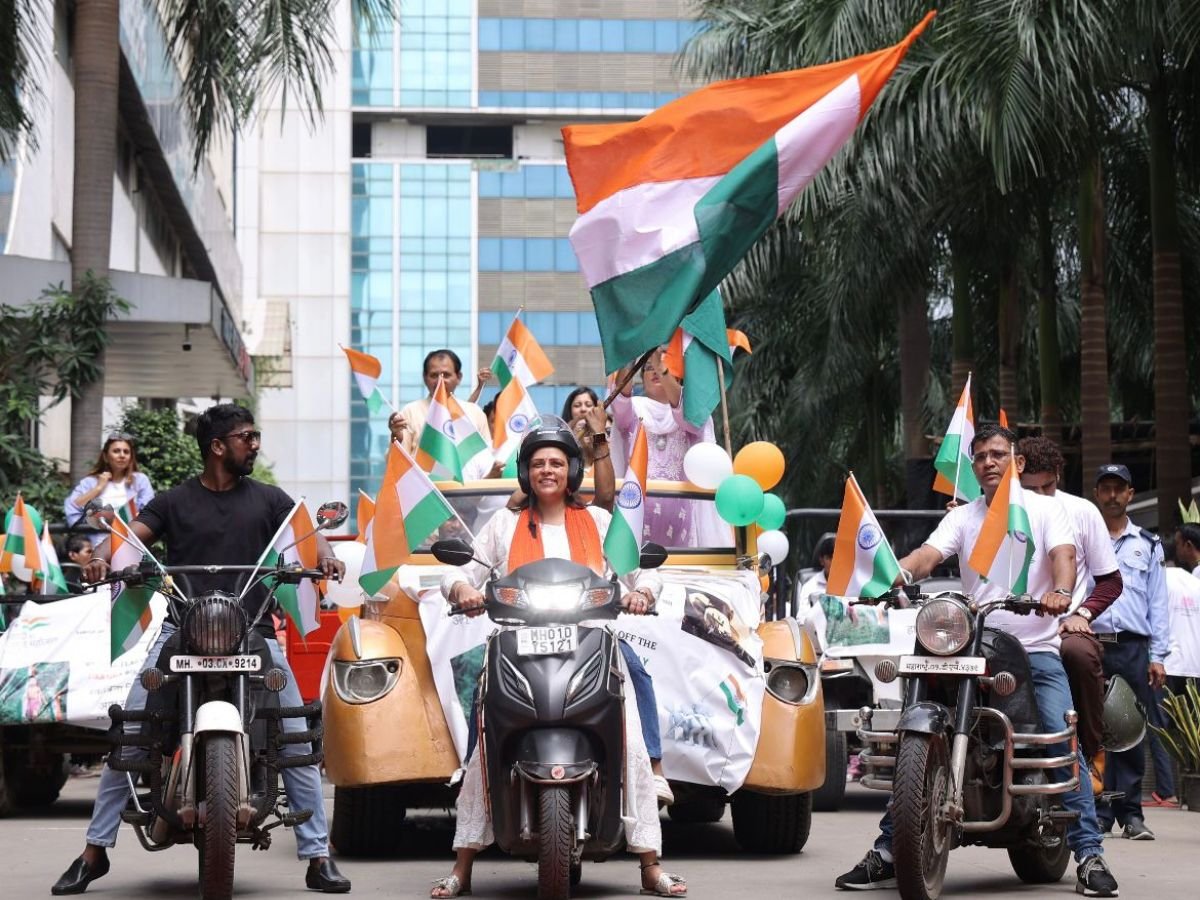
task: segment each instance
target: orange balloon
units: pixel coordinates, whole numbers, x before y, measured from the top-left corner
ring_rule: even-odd
[[[343,623],[347,622],[350,618],[355,617],[360,615],[362,609],[361,605],[353,608],[341,607],[337,609],[339,620]]]
[[[784,456],[777,446],[765,441],[757,441],[746,445],[736,455],[733,465],[733,472],[751,477],[765,490],[769,490],[777,485],[783,477],[785,466]]]

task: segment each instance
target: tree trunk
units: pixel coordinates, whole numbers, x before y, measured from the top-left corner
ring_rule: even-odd
[[[1000,274],[998,314],[999,362],[998,384],[1000,408],[1005,410],[1011,423],[1016,423],[1019,415],[1019,398],[1018,375],[1020,330],[1020,294],[1015,266],[1006,259]]]
[[[905,495],[907,507],[911,509],[927,508],[930,504],[934,474],[931,450],[926,434],[924,414],[924,399],[929,380],[931,346],[927,314],[926,288],[923,284],[912,296],[902,298],[898,306],[898,325],[897,329],[900,365],[901,407],[903,442],[905,461]]]
[[[1041,399],[1041,421],[1043,434],[1059,445],[1062,440],[1062,423],[1060,351],[1058,337],[1057,292],[1053,237],[1048,190],[1043,192],[1037,208],[1038,234],[1038,321],[1039,383]]]
[[[1149,163],[1153,256],[1156,479],[1159,533],[1166,535],[1178,522],[1177,501],[1189,499],[1191,486],[1188,394],[1176,182],[1173,141],[1166,88],[1160,81],[1152,84],[1148,96]]]
[[[74,137],[74,174],[71,261],[72,290],[79,294],[86,274],[108,278],[111,244],[114,172],[116,168],[119,78],[119,0],[81,0],[76,4],[72,50],[75,76]],[[71,478],[76,481],[86,473],[97,454],[103,425],[104,375],[95,382],[81,386],[71,405]],[[102,372],[105,363],[103,350],[95,361]]]
[[[951,246],[951,264],[953,281],[952,304],[952,403],[957,401],[974,366],[971,295],[969,282],[970,267],[960,251]]]
[[[1109,384],[1106,316],[1106,237],[1103,168],[1099,153],[1093,150],[1081,169],[1078,224],[1081,265],[1081,317],[1080,321],[1081,373],[1080,419],[1082,472],[1085,485],[1099,467],[1112,461],[1110,388]]]

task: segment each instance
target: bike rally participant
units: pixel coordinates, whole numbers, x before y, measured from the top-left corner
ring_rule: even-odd
[[[77,483],[64,502],[65,521],[74,532],[83,534],[90,538],[103,534],[87,527],[84,521],[84,508],[92,501],[118,512],[132,500],[140,511],[154,498],[155,492],[148,477],[138,469],[135,439],[130,434],[115,432],[106,437],[97,460],[90,473]]]
[[[1020,640],[1028,654],[1042,731],[1055,732],[1063,729],[1064,716],[1073,706],[1068,680],[1059,655],[1059,616],[1069,608],[1075,581],[1074,537],[1063,506],[1032,492],[1024,497],[1035,549],[1028,568],[1029,594],[1040,599],[1044,615],[1023,616],[1008,612],[992,613],[987,625],[1004,630]],[[951,509],[923,545],[899,561],[901,574],[896,583],[921,581],[946,559],[957,554],[961,560],[969,559],[982,529],[988,507],[1004,479],[1017,442],[1016,433],[989,422],[978,428],[969,448],[973,471],[984,492],[982,497]],[[1079,787],[1062,795],[1065,809],[1079,814],[1067,827],[1067,841],[1078,863],[1076,891],[1087,897],[1118,897],[1118,885],[1105,861],[1102,840],[1090,779],[1081,777]],[[892,822],[890,810],[883,816],[875,845],[853,869],[837,878],[834,885],[840,889],[863,890],[897,887],[892,850]],[[964,592],[979,600],[995,599],[1007,593],[1002,586],[982,580],[968,565],[961,566]],[[1048,753],[1062,755],[1066,747],[1046,747]],[[1065,780],[1066,772],[1058,771],[1056,780]],[[1082,771],[1087,763],[1079,758]]]
[[[262,440],[251,411],[229,402],[210,407],[197,419],[196,436],[204,466],[200,475],[156,496],[130,525],[131,531],[147,546],[161,538],[166,542],[168,565],[254,565],[295,505],[284,491],[250,478]],[[319,767],[310,765],[281,769],[284,786],[293,809],[312,809],[313,817],[295,827],[298,858],[308,861],[305,886],[326,893],[348,893],[352,885],[329,857],[328,834]],[[111,869],[106,849],[114,846],[130,788],[126,775],[104,766],[83,851],[50,889],[53,895],[79,894]],[[303,706],[298,686],[267,617],[258,627],[268,645],[274,665],[288,672],[288,683],[279,696],[282,707]],[[235,588],[230,574],[189,575],[189,585],[194,593]],[[328,577],[341,578],[345,570],[322,535],[316,534],[321,569]],[[109,547],[106,541],[85,568],[85,579],[93,583],[107,576]],[[177,628],[166,621],[142,668],[154,667],[166,642]],[[124,709],[141,710],[147,706],[147,692],[135,678]],[[242,600],[251,615],[263,603],[266,587],[259,585]],[[286,745],[279,753],[298,756],[311,753],[309,743]],[[304,731],[304,722],[284,718],[283,731]]]
[[[1123,587],[1120,598],[1092,623],[1092,629],[1104,648],[1103,664],[1106,675],[1119,674],[1127,681],[1147,711],[1155,705],[1154,691],[1162,687],[1166,678],[1164,663],[1169,651],[1169,612],[1161,543],[1159,537],[1133,524],[1126,511],[1135,494],[1128,467],[1113,463],[1100,467],[1096,475],[1094,495],[1106,524],[1121,572]],[[1124,837],[1135,840],[1154,840],[1154,834],[1145,824],[1141,798],[1141,783],[1145,770],[1144,746],[1140,743],[1131,750],[1110,754],[1104,775],[1105,789],[1123,793],[1109,803],[1097,805],[1101,828],[1107,833],[1117,821],[1123,828]]]
[[[1102,648],[1089,625],[1121,595],[1122,578],[1104,520],[1095,504],[1059,489],[1065,461],[1056,444],[1045,436],[1023,438],[1017,446],[1021,485],[1025,491],[1055,498],[1065,509],[1074,534],[1076,555],[1076,579],[1069,612],[1062,618],[1059,628],[1061,640],[1060,655],[1069,680],[1078,715],[1078,733],[1080,746],[1088,762],[1094,794],[1102,793],[1104,768],[1103,721],[1105,682]]]
[[[518,507],[498,511],[477,536],[474,549],[477,556],[493,563],[500,575],[541,558],[567,558],[607,574],[602,548],[612,515],[594,505],[583,506],[575,494],[582,478],[582,453],[569,428],[551,421],[525,436],[518,455],[518,472],[528,495]],[[658,860],[661,844],[656,778],[650,765],[651,754],[658,752],[657,713],[648,674],[624,642],[619,642],[637,701],[626,705],[626,795],[623,801],[627,847],[641,858],[642,892],[671,897],[686,896],[687,884],[683,877],[663,871]],[[473,862],[478,852],[493,841],[479,752],[469,758],[456,806],[455,863],[451,874],[433,882],[431,898],[453,898],[470,892]],[[475,562],[445,575],[441,591],[455,611],[473,615],[482,612],[484,596],[479,589],[489,575],[488,567]],[[623,579],[628,589],[621,604],[629,613],[644,614],[651,609],[661,589],[661,580],[651,572],[635,572]],[[643,728],[650,732],[649,740],[643,739]]]

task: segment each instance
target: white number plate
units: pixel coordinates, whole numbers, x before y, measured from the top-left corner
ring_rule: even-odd
[[[572,652],[577,648],[578,638],[578,628],[574,625],[547,627],[525,627],[517,630],[517,650],[520,655],[549,655]]]
[[[207,672],[259,672],[262,664],[261,657],[256,655],[217,656],[179,655],[170,658],[170,671],[180,673]]]
[[[983,675],[986,668],[986,659],[977,657],[945,657],[900,656],[897,672],[902,675],[943,674],[956,675]]]

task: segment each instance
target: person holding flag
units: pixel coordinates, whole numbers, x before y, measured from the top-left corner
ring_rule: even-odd
[[[1059,656],[1059,616],[1069,608],[1076,576],[1074,535],[1063,507],[1049,497],[1022,492],[1015,449],[1016,434],[993,423],[982,424],[967,447],[974,476],[984,496],[951,509],[924,544],[900,560],[896,584],[922,580],[947,558],[959,555],[964,592],[984,602],[1010,593],[1027,593],[1041,600],[1042,612],[1033,617],[1000,611],[988,615],[988,627],[1004,630],[1018,638],[1028,653],[1042,731],[1061,731],[1066,711],[1074,709],[1068,679]],[[1103,845],[1090,778],[1082,777],[1077,789],[1062,795],[1065,808],[1079,815],[1067,826],[1067,841],[1077,860],[1077,891],[1087,897],[1116,897],[1119,888],[1104,859]],[[874,846],[855,868],[836,879],[835,887],[854,890],[896,887],[891,845],[892,825],[890,812],[884,815]],[[1049,755],[1061,755],[1068,752],[1065,745],[1044,748]],[[1060,782],[1069,776],[1061,770],[1047,774]],[[1080,771],[1086,772],[1087,764],[1077,749]]]
[[[475,556],[492,561],[499,576],[529,562],[547,557],[569,559],[607,575],[604,552],[609,550],[613,569],[624,572],[622,606],[633,615],[649,613],[661,590],[661,581],[655,573],[638,571],[634,524],[625,519],[619,547],[607,540],[618,528],[612,515],[594,505],[584,506],[576,495],[583,478],[581,450],[572,432],[557,420],[527,433],[518,454],[518,479],[525,497],[519,505],[493,514],[474,541]],[[688,888],[681,877],[663,871],[657,859],[662,844],[657,799],[672,800],[666,780],[654,771],[654,761],[661,758],[656,701],[649,676],[631,648],[621,640],[622,655],[637,701],[626,705],[626,839],[628,848],[641,857],[642,891],[682,897]],[[468,761],[456,807],[455,864],[452,873],[434,883],[431,898],[454,898],[470,891],[473,862],[478,852],[492,841],[479,754],[475,752]],[[455,611],[475,616],[483,611],[484,597],[479,588],[489,576],[489,568],[474,561],[445,575],[441,591]]]
[[[83,521],[87,504],[94,501],[103,507],[108,507],[127,521],[136,518],[137,511],[145,508],[155,494],[149,478],[139,470],[134,438],[131,434],[115,432],[106,437],[98,458],[90,473],[77,483],[64,502],[65,521],[74,531],[92,536],[100,533],[86,527]]]
[[[428,392],[427,396],[409,403],[389,417],[388,425],[393,438],[400,441],[406,452],[411,456],[416,456],[418,449],[418,444],[440,382],[444,382],[447,394],[452,396],[462,380],[462,361],[453,350],[442,348],[428,352],[423,363],[423,379]],[[488,435],[490,431],[486,417],[481,408],[471,401],[455,401],[480,435]]]
[[[196,436],[203,462],[202,474],[154,497],[130,525],[114,520],[112,540],[101,545],[84,570],[85,581],[96,582],[107,576],[112,543],[119,543],[117,556],[126,556],[126,548],[140,561],[149,546],[161,538],[167,545],[167,562],[172,565],[255,565],[265,550],[273,547],[286,526],[303,528],[294,521],[295,504],[285,492],[250,477],[262,441],[250,410],[227,402],[209,408],[197,419]],[[329,893],[349,892],[351,885],[329,858],[328,834],[320,773],[316,765],[282,769],[281,775],[293,808],[313,809],[313,817],[295,827],[298,857],[309,862],[304,881],[308,888]],[[51,888],[52,895],[82,894],[91,882],[109,872],[108,848],[114,846],[129,792],[126,776],[106,766],[101,776],[84,850]],[[268,615],[257,625],[276,665],[288,672],[288,683],[279,696],[282,707],[304,705]],[[215,589],[236,594],[236,576],[228,574],[193,574],[188,585],[193,596]],[[330,578],[340,578],[345,571],[322,535],[316,534],[314,563]],[[137,622],[136,609],[118,608],[124,593],[139,601],[132,590],[114,593],[113,622]],[[145,667],[153,666],[176,626],[164,621],[161,634],[147,655]],[[251,616],[264,601],[266,587],[260,584],[240,598]],[[136,678],[124,708],[145,709],[147,693]],[[309,743],[287,745],[280,753],[300,756],[312,752]],[[307,728],[302,720],[283,719],[282,729],[293,732]],[[297,534],[302,548],[305,538]],[[114,643],[123,637],[114,633]]]

